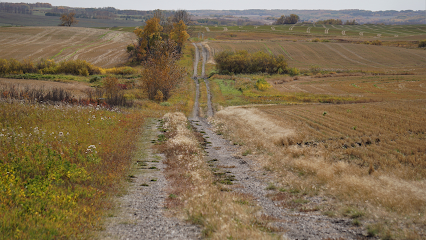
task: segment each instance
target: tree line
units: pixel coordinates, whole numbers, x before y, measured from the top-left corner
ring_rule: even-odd
[[[333,25],[357,25],[359,24],[355,21],[357,20],[351,20],[353,21],[347,20],[344,24],[343,21],[340,19],[329,19],[325,20],[321,20],[316,22],[316,24],[320,24]]]
[[[44,3],[38,2],[33,4],[29,3],[14,3],[4,2],[0,2],[0,12],[16,13],[21,14],[32,14],[33,9],[36,8],[50,8],[53,6],[49,3]]]
[[[265,53],[266,52],[258,52],[251,54],[244,50],[235,52],[225,51],[216,54],[214,58],[216,62],[216,68],[220,73],[225,74],[235,73],[233,74],[248,73],[246,74],[255,73],[282,74],[289,73],[289,69],[283,55],[277,55],[277,56]]]

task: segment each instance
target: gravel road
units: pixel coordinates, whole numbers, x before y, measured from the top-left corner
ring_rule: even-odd
[[[166,191],[168,184],[163,172],[166,166],[162,162],[164,157],[160,154],[153,153],[151,140],[156,140],[158,133],[156,121],[152,120],[144,130],[144,134],[139,144],[139,149],[138,156],[134,161],[131,174],[129,178],[130,182],[125,195],[116,199],[119,208],[113,213],[110,213],[105,225],[105,231],[100,232],[98,238],[103,239],[181,239],[200,239],[200,227],[186,223],[179,219],[165,216],[168,212],[164,207],[164,201],[168,196]]]

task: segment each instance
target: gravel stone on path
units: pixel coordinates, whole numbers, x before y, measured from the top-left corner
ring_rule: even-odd
[[[163,172],[166,166],[162,162],[165,158],[159,154],[154,154],[150,148],[152,139],[156,139],[157,127],[155,123],[151,122],[146,130],[143,139],[143,144],[145,153],[141,159],[136,159],[134,165],[136,166],[132,173],[131,182],[125,195],[116,199],[120,206],[113,217],[109,217],[105,226],[105,231],[99,233],[99,239],[165,239],[200,239],[200,227],[186,223],[179,219],[165,216],[167,210],[163,207],[165,199],[168,197],[166,191],[168,184]],[[158,169],[148,169],[155,166]],[[142,163],[148,165],[141,167]],[[145,184],[149,186],[142,186]]]

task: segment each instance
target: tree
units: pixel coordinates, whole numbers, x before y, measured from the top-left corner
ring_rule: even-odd
[[[190,37],[186,30],[187,30],[187,28],[183,20],[181,20],[177,23],[173,23],[173,28],[170,34],[170,38],[176,42],[177,46],[177,53],[180,54],[182,49],[183,48],[185,43],[188,39]]]
[[[179,56],[174,52],[170,53],[169,49],[173,49],[175,45],[174,41],[169,40],[165,41],[157,42],[155,47],[160,50],[164,50],[164,52],[158,51],[156,55],[152,55],[148,56],[147,60],[143,62],[142,81],[142,85],[149,99],[160,101],[167,100],[171,95],[171,91],[182,81],[185,76],[185,71],[184,67],[179,66],[176,62]]]
[[[178,22],[183,21],[185,25],[189,25],[191,21],[191,17],[190,16],[186,10],[177,10],[173,16],[172,21],[172,22],[176,23],[180,23]]]
[[[66,26],[70,27],[70,26],[78,23],[78,20],[76,20],[75,15],[76,13],[74,12],[73,12],[66,14],[62,14],[60,18],[61,22],[60,26]]]
[[[291,15],[287,17],[284,15],[283,15],[273,23],[275,24],[273,25],[291,24],[294,24],[298,22],[300,20],[299,16],[295,14],[291,14]]]
[[[149,55],[155,55],[155,48],[156,44],[162,40],[161,33],[163,28],[160,24],[160,19],[155,17],[146,21],[146,26],[142,29],[138,28],[133,32],[138,36],[137,45],[132,48],[128,46],[128,50],[134,58],[134,61],[140,62],[146,60]]]

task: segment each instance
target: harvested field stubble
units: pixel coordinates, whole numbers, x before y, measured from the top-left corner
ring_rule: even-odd
[[[393,71],[400,71],[407,70],[414,71],[424,69],[425,67],[426,52],[415,49],[409,49],[383,46],[379,46],[358,44],[325,42],[287,41],[273,40],[275,41],[217,41],[208,43],[212,51],[213,55],[223,51],[231,51],[246,50],[251,53],[253,52],[262,51],[276,55],[281,54],[285,56],[289,66],[304,69],[308,69],[313,65],[318,65],[323,69],[327,69],[331,71],[346,70]]]
[[[355,205],[367,213],[362,219],[381,224],[397,238],[406,238],[408,233],[425,234],[421,228],[426,222],[425,212],[426,208],[426,164],[426,131],[424,123],[426,121],[425,100],[416,101],[338,105],[276,106],[257,107],[257,109],[235,108],[226,108],[215,115],[215,123],[218,130],[233,141],[242,143],[247,148],[257,152],[256,158],[265,169],[270,169],[284,188],[296,189],[310,195],[331,196],[340,201],[330,208],[338,210],[347,206]],[[280,131],[274,130],[272,126],[279,126],[284,134],[278,137]],[[261,125],[256,119],[263,118]],[[418,239],[422,235],[415,235]],[[278,134],[269,134],[270,131]],[[400,224],[406,224],[403,228]]]
[[[11,27],[7,28],[0,28],[0,35],[8,41],[2,41],[0,45],[0,58],[15,58],[19,60],[28,59],[38,59],[42,58],[47,59],[51,58],[57,61],[82,59],[92,63],[100,67],[111,67],[123,63],[127,60],[126,46],[131,43],[134,37],[132,33],[125,32],[109,31],[101,29],[85,28],[74,27],[70,28],[62,27]]]
[[[412,75],[404,75],[404,72],[387,75],[379,72],[363,73],[345,73],[329,75],[324,75],[320,74],[313,77],[299,77],[298,80],[289,81],[285,78],[277,78],[271,77],[269,81],[274,84],[275,89],[285,94],[293,94],[296,92],[308,94],[325,94],[337,96],[348,96],[372,99],[375,101],[383,101],[405,99],[409,99],[413,100],[426,98],[426,82],[424,74]]]

